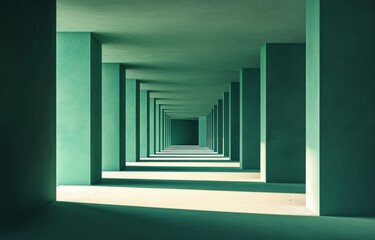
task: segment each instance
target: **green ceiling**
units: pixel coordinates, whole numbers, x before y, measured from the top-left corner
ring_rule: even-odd
[[[281,43],[293,42],[298,43],[305,41],[305,0],[183,0],[58,0],[57,15],[58,31],[88,31],[96,33],[98,38],[103,44],[103,62],[117,62],[127,64],[127,77],[142,80],[141,88],[153,91],[151,96],[159,99],[159,103],[164,104],[170,115],[177,117],[194,117],[207,114],[224,92],[228,91],[230,81],[239,81],[239,72],[241,68],[259,66],[260,47],[266,42]]]

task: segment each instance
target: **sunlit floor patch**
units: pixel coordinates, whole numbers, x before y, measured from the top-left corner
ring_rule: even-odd
[[[305,206],[305,194],[280,193],[227,191],[199,190],[173,189],[159,189],[145,188],[94,186],[59,186],[57,189],[57,201],[89,203],[128,206],[146,207],[176,209],[210,211],[248,213],[285,215],[314,215]]]
[[[221,167],[226,168],[224,167],[231,168],[238,168],[240,167],[240,163],[236,162],[127,162],[126,164],[127,166],[131,166],[154,167],[152,166],[159,167],[209,167]],[[187,160],[192,160],[190,159],[189,159]]]
[[[210,181],[217,181],[240,182],[260,182],[260,173],[256,172],[152,172],[130,171],[128,172],[103,172],[102,175],[103,178],[118,179],[136,179],[159,180],[177,180]]]

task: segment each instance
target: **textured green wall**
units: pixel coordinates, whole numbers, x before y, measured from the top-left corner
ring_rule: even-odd
[[[213,149],[216,153],[218,150],[218,110],[217,105],[214,105],[213,112],[214,117],[213,118]]]
[[[223,97],[223,152],[224,156],[228,157],[229,155],[229,114],[229,92],[224,92]]]
[[[320,91],[320,28],[320,0],[307,0],[306,3],[306,206],[310,209],[319,214],[320,212],[320,161],[319,157],[320,153]]]
[[[223,101],[224,100],[220,99],[218,101],[217,110],[218,108],[217,113],[218,118],[217,129],[218,135],[217,133],[218,149],[218,154],[223,154]]]
[[[164,139],[165,135],[164,128],[165,121],[164,123],[165,114],[164,110],[161,105],[160,116],[160,143],[159,141],[160,145],[160,149],[163,150],[164,150]]]
[[[172,145],[198,145],[199,143],[199,136],[198,131],[199,133],[199,127],[198,120],[186,120],[172,119],[171,126],[171,133]]]
[[[125,161],[125,147],[124,136],[125,122],[123,118],[125,110],[125,70],[120,64],[112,63],[104,63],[102,66],[102,170],[107,171],[118,171],[123,168]]]
[[[230,128],[229,135],[230,141],[229,148],[230,160],[235,161],[239,161],[240,159],[240,107],[240,103],[239,98],[240,100],[239,83],[237,82],[232,82],[231,84],[230,82],[229,99],[229,107],[230,115],[229,120]]]
[[[375,38],[375,2],[370,0],[344,1],[315,1],[307,0],[307,7],[307,103],[307,142],[306,146],[307,164],[307,181],[306,190],[308,207],[322,215],[341,215],[352,216],[367,215],[374,216],[375,212],[375,91],[375,50],[374,46]]]
[[[207,145],[207,117],[205,116],[200,116],[198,122],[199,120],[199,146],[202,147],[206,147]]]
[[[262,132],[262,136],[266,135],[265,142],[265,156],[260,157],[262,161],[261,168],[262,179],[269,182],[305,183],[305,91],[305,44],[266,44],[263,48],[261,54],[261,87],[262,101],[266,100],[261,106]]]
[[[160,151],[160,104],[156,103],[155,110],[155,151],[158,152]]]
[[[125,143],[126,145],[126,149],[125,158],[126,162],[134,162],[139,160],[140,148],[139,144],[140,134],[139,121],[140,111],[140,107],[139,100],[140,102],[139,92],[140,84],[138,80],[134,79],[126,79],[125,84],[126,94],[125,98],[126,98],[126,139]]]
[[[1,111],[0,124],[0,160],[1,164],[0,171],[1,190],[0,207],[0,225],[18,218],[24,219],[26,214],[41,206],[55,200],[56,184],[55,176],[56,150],[56,124],[55,120],[56,108],[56,74],[55,70],[56,52],[56,7],[54,1],[43,0],[29,1],[22,0],[3,2],[0,9],[2,27],[0,69],[0,107]]]
[[[101,52],[101,45],[91,33],[57,33],[57,111],[56,115],[57,119],[57,184],[92,184],[101,179],[101,121],[102,117],[101,108],[101,83],[102,71]]]
[[[253,68],[251,69],[247,68],[240,71],[240,95],[240,131],[240,163],[242,169],[260,169],[260,99],[260,73],[258,68]]]
[[[149,154],[155,154],[155,106],[156,106],[154,98],[149,98]]]
[[[148,117],[149,109],[149,91],[145,90],[141,90],[140,93],[140,158],[144,158],[148,157],[149,135],[149,115]]]

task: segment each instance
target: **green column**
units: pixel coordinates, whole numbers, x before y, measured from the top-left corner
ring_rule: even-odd
[[[261,179],[267,182],[305,183],[305,44],[266,44],[261,50],[261,143],[262,147],[261,156]]]
[[[229,154],[230,160],[235,161],[239,161],[240,159],[240,103],[239,98],[240,100],[239,83],[237,82],[231,82],[230,84],[229,99],[229,125],[230,129],[229,134]]]
[[[142,158],[146,158],[148,157],[149,133],[149,129],[148,131],[149,125],[149,115],[148,117],[149,109],[149,91],[145,90],[141,90],[140,93],[140,157]]]
[[[306,197],[307,207],[320,215],[375,216],[375,149],[375,81],[374,68],[375,64],[374,51],[374,22],[375,2],[370,0],[346,1],[330,1],[308,0],[306,7],[306,48],[306,87],[307,91],[306,102]]]
[[[240,121],[240,163],[242,169],[260,169],[260,150],[261,146],[260,141],[260,70],[256,67],[251,69],[242,69],[240,73]]]
[[[164,110],[161,105],[160,114],[160,149],[161,151],[164,150],[164,135],[165,137],[164,132]]]
[[[138,80],[134,79],[126,79],[125,83],[126,93],[126,162],[135,162],[139,160],[140,152],[139,140],[140,138],[140,130],[139,125],[140,121],[140,99],[139,94],[140,92],[139,88],[140,84]]]
[[[160,152],[160,104],[156,103],[155,107],[155,150],[156,152]],[[154,101],[156,102],[156,100]]]
[[[229,92],[224,92],[223,101],[223,152],[224,156],[229,157]]]
[[[217,119],[218,117],[217,130],[218,148],[218,154],[223,154],[223,100],[221,99],[218,100],[217,111]]]
[[[211,137],[210,139],[211,131],[211,113],[209,113],[206,117],[206,144],[208,148],[212,148],[211,143]]]
[[[155,154],[155,105],[156,107],[155,99],[153,98],[149,98],[149,154]]]
[[[0,99],[0,160],[1,164],[0,171],[1,192],[0,205],[0,223],[5,230],[18,216],[22,221],[27,218],[26,214],[34,213],[36,209],[49,203],[55,201],[56,195],[56,1],[38,1],[20,0],[16,1],[2,2],[0,10],[2,22],[1,56]],[[2,239],[7,238],[1,229]]]
[[[102,170],[107,171],[119,171],[124,167],[125,161],[125,81],[125,68],[120,65],[122,64],[112,63],[104,63],[102,66]]]
[[[207,133],[207,120],[206,116],[200,116],[199,119],[199,146],[202,147],[206,147],[207,145],[207,139],[206,141]]]
[[[218,128],[217,126],[218,124],[218,120],[217,109],[217,105],[214,105],[213,112],[214,117],[213,118],[213,146],[214,144],[213,149],[216,153],[218,150],[218,136],[217,138],[218,130],[217,132]]]
[[[81,33],[59,32],[57,36],[57,111],[56,115],[57,119],[56,123],[57,131],[57,184],[61,185],[66,184],[74,184],[87,185],[95,183],[101,179],[102,164],[101,141],[102,114],[101,109],[101,84],[102,76],[101,45],[91,33]]]

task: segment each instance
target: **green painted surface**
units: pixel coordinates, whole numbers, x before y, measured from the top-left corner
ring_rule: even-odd
[[[120,64],[112,63],[107,63],[102,65],[102,170],[107,171],[118,171],[123,168],[125,161],[125,155],[124,157],[125,147],[124,136],[120,136],[125,134],[124,130],[125,121],[120,121],[124,118],[119,117],[125,110],[125,90],[124,86],[125,76],[125,70]]]
[[[240,125],[241,127],[240,118],[240,110],[241,102],[238,100],[240,99],[239,84],[238,82],[232,82],[231,84],[230,82],[229,99],[229,109],[230,113],[229,122],[230,127],[229,136],[230,141],[229,148],[229,154],[230,160],[235,161],[239,161],[240,157]]]
[[[217,132],[218,150],[218,154],[223,154],[223,100],[221,99],[218,100],[217,111],[218,120],[217,127]]]
[[[154,98],[149,98],[149,154],[155,154],[155,116],[156,102]]]
[[[310,208],[322,215],[338,215],[355,216],[364,215],[375,216],[375,210],[375,133],[375,49],[374,45],[375,39],[375,2],[369,0],[345,1],[308,1],[307,35],[310,39],[307,43],[307,93],[307,114],[308,118],[307,151],[308,160],[307,169],[307,187],[307,201]],[[312,123],[313,119],[319,119],[318,123]]]
[[[156,152],[160,152],[160,105],[157,103],[156,102],[155,109],[155,150]],[[157,102],[156,99],[155,101]]]
[[[261,170],[266,182],[305,183],[305,121],[305,100],[306,96],[305,91],[306,82],[305,77],[306,73],[305,68],[305,44],[266,44],[262,50],[261,59],[261,93],[262,102],[265,98],[265,103],[261,102],[261,119],[263,126],[262,131],[262,135],[266,135],[265,142],[265,156],[262,156]]]
[[[207,145],[207,117],[205,116],[200,116],[198,122],[199,120],[199,146],[202,147],[206,147]]]
[[[59,32],[57,36],[57,110],[56,114],[57,140],[57,185],[72,184],[82,184],[86,185],[95,183],[101,179],[101,121],[102,117],[101,112],[101,79],[102,75],[101,50],[101,44],[95,39],[91,33],[65,33]]]
[[[214,105],[213,112],[214,117],[213,118],[213,149],[216,153],[218,150],[218,113],[217,115],[218,110],[217,105]]]
[[[223,152],[224,156],[229,157],[229,116],[229,92],[224,92],[223,101]]]
[[[306,0],[306,22],[307,26],[306,31],[306,110],[306,206],[317,214],[320,214],[320,152],[320,98],[319,94],[320,90],[320,31],[319,27],[320,23],[320,0]]]
[[[199,125],[198,120],[188,120],[172,119],[171,126],[171,135],[172,145],[198,145],[199,143]]]
[[[260,169],[260,146],[261,148],[260,139],[260,70],[256,67],[251,69],[242,69],[240,73],[240,143],[240,163],[242,169]]]
[[[238,77],[238,70],[245,67],[259,67],[259,49],[265,42],[305,42],[305,0],[251,0],[237,0],[234,5],[226,0],[204,1],[193,0],[189,1],[178,0],[174,2],[163,0],[156,2],[149,1],[89,0],[58,0],[58,31],[88,31],[97,33],[99,38],[103,43],[103,62],[112,62],[127,64],[127,78],[142,80],[141,88],[153,91],[151,97],[161,98],[160,104],[173,104],[177,106],[164,106],[168,108],[186,109],[186,112],[175,112],[172,117],[196,117],[206,115],[224,92],[229,90],[229,83]]]
[[[139,87],[139,81],[135,79],[126,79],[125,83],[126,95],[126,138],[126,149],[125,158],[126,162],[135,162],[139,160],[140,152],[139,140],[140,138],[140,129],[139,125],[140,107],[139,100],[140,102],[139,92],[140,94]]]
[[[164,107],[163,109],[161,104],[160,117],[160,149],[163,150],[164,150],[164,138],[165,136],[164,127],[165,121],[164,123],[165,114]]]
[[[0,171],[1,190],[0,207],[0,225],[19,219],[24,220],[28,214],[38,208],[55,200],[56,196],[56,116],[56,70],[55,66],[56,56],[56,7],[54,1],[41,0],[33,1],[16,1],[2,2],[0,12],[2,35],[0,39],[1,52],[0,65],[0,160],[1,164]]]
[[[141,91],[140,92],[140,126],[139,124],[140,130],[140,158],[144,158],[148,157],[148,153],[149,149],[148,150],[149,142],[149,114],[148,116],[149,110],[149,93],[147,90],[143,90]]]

